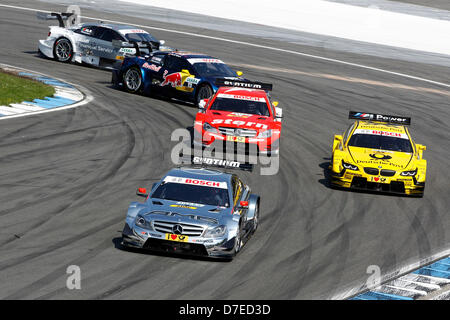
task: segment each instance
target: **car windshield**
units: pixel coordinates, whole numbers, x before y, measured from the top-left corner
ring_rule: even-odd
[[[152,42],[160,42],[155,38],[150,35],[151,34],[146,33],[142,33],[138,32],[140,33],[127,33],[126,32],[125,37],[128,41],[139,42],[145,41]]]
[[[196,72],[202,77],[235,77],[237,76],[236,72],[231,69],[230,67],[223,63],[198,62],[200,63],[194,63],[193,66]]]
[[[233,112],[251,114],[265,116],[271,116],[266,102],[246,100],[226,98],[217,97],[214,101],[213,105],[211,106],[210,110]]]
[[[227,189],[204,186],[191,185],[167,182],[162,184],[156,189],[152,195],[152,198],[157,198],[161,199],[194,203],[222,207],[229,207],[229,202],[228,191]]]
[[[409,153],[413,152],[411,144],[408,139],[386,136],[381,135],[363,134],[354,134],[350,139],[348,145],[349,146],[377,149],[383,150],[394,151]]]

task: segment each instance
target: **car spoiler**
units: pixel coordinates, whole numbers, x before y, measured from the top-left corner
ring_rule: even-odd
[[[253,164],[230,160],[218,159],[219,158],[201,157],[193,155],[191,156],[184,156],[180,157],[181,163],[178,165],[190,165],[194,167],[200,167],[204,168],[211,167],[216,167],[228,169],[238,169],[253,172]]]
[[[219,87],[223,86],[236,87],[252,89],[259,89],[268,91],[272,91],[272,84],[264,83],[260,82],[256,82],[241,80],[232,80],[224,78],[220,78],[215,80],[215,85]]]
[[[406,125],[410,125],[411,123],[411,118],[409,117],[398,116],[369,113],[350,111],[349,114],[349,119],[361,120],[370,121],[377,121],[396,124]]]
[[[150,52],[157,51],[159,50],[161,43],[158,41],[146,41],[138,42],[134,41],[130,41],[112,40],[112,45],[117,48],[134,48],[135,50],[135,54],[133,55],[139,56],[143,55],[142,54],[141,50],[145,48],[146,49]]]
[[[54,12],[50,13],[42,12],[37,12],[37,19],[42,20],[47,20],[45,21],[52,20],[57,20],[59,24],[59,27],[64,28],[66,28],[66,21],[68,21],[70,17],[71,18],[73,22],[77,20],[77,14],[73,12],[66,12],[58,13]]]

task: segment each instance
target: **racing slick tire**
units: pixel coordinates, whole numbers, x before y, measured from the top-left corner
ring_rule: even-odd
[[[140,92],[143,86],[142,74],[141,74],[140,70],[136,67],[131,67],[124,72],[123,77],[123,84],[125,88],[125,90],[131,93],[136,93]]]
[[[241,221],[239,224],[239,228],[235,238],[235,242],[234,244],[232,257],[229,258],[232,259],[241,251],[241,250],[243,246],[243,229]]]
[[[260,223],[260,220],[259,199],[255,210],[253,221],[253,225],[251,233],[253,235],[257,229]]]
[[[196,104],[198,105],[201,100],[205,99],[209,99],[213,94],[213,90],[210,85],[206,84],[202,84],[197,91],[196,96]]]
[[[53,55],[55,60],[62,62],[69,62],[72,60],[73,54],[73,47],[69,39],[62,37],[55,41],[55,43],[53,49]]]

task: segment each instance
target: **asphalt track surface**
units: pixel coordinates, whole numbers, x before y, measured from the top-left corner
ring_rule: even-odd
[[[365,285],[368,265],[377,265],[386,273],[447,249],[450,243],[449,186],[450,132],[449,89],[416,80],[355,67],[236,44],[160,31],[150,30],[156,37],[167,40],[168,45],[218,56],[244,72],[246,77],[274,83],[273,95],[284,109],[283,129],[279,173],[274,176],[261,176],[258,171],[240,174],[261,198],[261,226],[237,258],[231,263],[124,251],[119,246],[120,236],[129,202],[138,200],[134,193],[137,186],[150,186],[172,167],[170,135],[174,129],[191,127],[196,110],[193,106],[165,100],[128,94],[110,87],[110,72],[73,64],[61,64],[37,56],[37,41],[46,37],[48,30],[46,24],[36,20],[34,12],[0,8],[0,62],[23,67],[70,81],[87,89],[94,99],[90,104],[76,108],[21,118],[0,121],[0,299],[331,299],[347,289]],[[425,197],[420,199],[329,189],[326,178],[333,134],[342,133],[350,123],[347,119],[349,109],[413,116],[412,132],[417,142],[427,145],[428,179]],[[450,83],[450,69],[324,50],[320,48],[302,46],[138,19],[136,23],[230,38],[335,58]],[[66,269],[70,264],[81,267],[81,290],[68,290]],[[59,7],[30,1],[1,1],[14,5],[52,10]],[[84,10],[82,14],[130,22],[131,18]]]

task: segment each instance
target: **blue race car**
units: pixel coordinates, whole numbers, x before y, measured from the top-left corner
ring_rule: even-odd
[[[123,86],[128,92],[135,93],[152,93],[159,94],[164,96],[198,104],[203,99],[208,99],[218,88],[215,83],[217,79],[241,80],[247,80],[240,77],[243,72],[233,70],[221,60],[207,55],[176,51],[156,51],[144,56],[126,56],[119,70],[113,70],[112,79],[112,83],[118,86]]]

